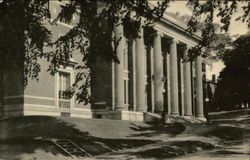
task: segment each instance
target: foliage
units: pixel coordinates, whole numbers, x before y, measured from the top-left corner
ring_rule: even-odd
[[[113,32],[115,26],[121,23],[132,25],[133,36],[137,36],[139,31],[139,27],[145,27],[152,26],[153,23],[161,18],[168,5],[170,0],[159,1],[155,5],[151,5],[149,1],[145,0],[123,1],[125,0],[92,0],[72,0],[62,5],[62,9],[58,16],[53,23],[54,25],[58,21],[63,21],[70,24],[74,14],[78,16],[79,20],[69,32],[54,42],[51,41],[51,32],[46,26],[50,21],[50,14],[48,6],[49,0],[3,0],[0,4],[0,48],[1,70],[7,70],[11,69],[25,72],[24,81],[26,85],[29,78],[37,78],[40,71],[40,66],[37,62],[39,58],[46,58],[50,63],[48,70],[51,74],[55,73],[62,62],[73,56],[75,50],[79,50],[83,57],[84,65],[80,65],[76,67],[79,71],[74,87],[81,89],[77,95],[79,102],[88,102],[90,98],[88,94],[88,86],[92,83],[89,74],[96,61],[96,57],[100,57],[107,61],[113,61],[119,64],[119,60],[116,55],[116,49],[119,39],[115,39]],[[214,25],[212,25],[216,9],[220,10],[217,16],[219,16],[223,24],[222,29],[227,31],[233,14],[236,9],[238,4],[245,0],[237,1],[227,1],[215,0],[207,1],[189,0],[188,3],[193,9],[193,14],[188,23],[189,28],[188,31],[192,34],[198,30],[198,23],[203,15],[205,18],[205,22],[201,29],[202,33],[202,39],[199,45],[190,50],[190,56],[194,57],[200,54],[201,49],[205,46],[209,46],[214,36]],[[249,24],[249,13],[250,3],[245,3],[243,8],[244,12],[240,19]],[[54,47],[56,51],[50,52],[45,52],[43,46]],[[145,41],[150,42],[150,37]]]
[[[231,49],[227,49],[225,55],[224,53],[223,59],[225,66],[225,67],[221,72],[219,77],[220,79],[218,82],[218,86],[216,89],[214,102],[215,100],[216,105],[222,109],[229,109],[237,104],[241,106],[242,103],[249,103],[250,101],[250,76],[249,78],[250,72],[250,52],[249,54],[250,46],[250,34],[245,35],[241,36],[233,42],[232,47]]]
[[[44,22],[45,19],[49,20],[49,12],[46,0],[35,1],[29,0],[19,0],[13,1],[5,0],[0,3],[0,36],[0,60],[1,58],[0,68],[3,70],[18,70],[25,73],[26,77],[24,80],[25,85],[29,77],[33,78],[37,78],[38,74],[40,71],[40,66],[37,62],[37,59],[44,56],[43,51],[44,46],[49,45],[51,41],[50,42],[51,35],[50,31],[45,27]]]
[[[198,25],[200,21],[204,21],[204,26],[202,26],[201,31],[202,39],[199,45],[198,45],[190,50],[189,54],[194,57],[198,55],[202,54],[202,48],[206,46],[210,46],[212,41],[215,37],[216,26],[213,25],[214,19],[215,16],[220,19],[221,24],[223,25],[219,28],[223,31],[228,31],[233,16],[237,10],[243,10],[243,13],[236,19],[242,21],[242,23],[246,23],[250,28],[250,3],[246,0],[231,0],[233,1],[227,0],[224,1],[218,0],[201,1],[197,0],[189,0],[188,2],[189,6],[193,9],[192,16],[188,23],[189,28],[188,31],[192,33],[197,31],[199,26],[200,25]]]
[[[222,58],[225,53],[225,49],[231,46],[232,42],[232,37],[228,34],[230,33],[224,33],[220,32],[221,25],[217,23],[212,23],[214,30],[213,36],[209,42],[209,43],[207,46],[203,46],[204,50],[204,56],[206,56],[206,61],[209,65],[210,64],[219,60],[222,60]],[[168,13],[172,16],[178,19],[182,22],[186,24],[188,24],[192,16],[187,14],[182,15],[178,12],[174,13]],[[197,25],[196,26],[198,30],[202,30],[206,25],[205,22],[199,21],[197,21]],[[193,58],[197,57],[196,56],[194,53]]]

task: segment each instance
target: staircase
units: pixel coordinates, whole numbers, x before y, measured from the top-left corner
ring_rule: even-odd
[[[69,156],[70,156],[75,159],[75,158],[82,157],[91,156],[91,155],[77,145],[75,143],[68,139],[51,139],[50,141],[59,148],[66,154]]]

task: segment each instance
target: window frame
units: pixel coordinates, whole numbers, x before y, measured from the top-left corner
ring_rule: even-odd
[[[64,109],[66,108],[60,108],[59,105],[59,93],[60,88],[59,86],[60,84],[59,79],[60,81],[59,75],[60,77],[60,72],[63,73],[69,74],[70,84],[70,86],[71,88],[75,80],[75,75],[74,77],[75,73],[73,67],[66,66],[60,65],[60,69],[59,67],[58,71],[55,75],[55,94],[56,100],[55,105],[56,103],[56,108]],[[75,95],[73,95],[70,99],[70,106],[69,110],[74,109],[75,97]]]

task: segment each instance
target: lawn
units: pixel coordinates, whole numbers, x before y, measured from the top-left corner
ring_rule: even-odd
[[[161,134],[165,137],[172,136],[180,131],[182,129],[178,127],[163,127],[137,122],[91,119],[85,119],[62,117],[36,116],[28,116],[24,117],[21,117],[5,119],[0,121],[0,159],[7,159],[9,156],[21,160],[23,155],[38,154],[49,155],[49,157],[58,156],[63,156],[47,139],[57,138],[58,139],[70,139],[80,146],[85,150],[92,155],[97,155],[109,152],[122,150],[128,148],[132,148],[154,143],[161,141]],[[165,132],[164,129],[167,130],[170,130]],[[154,136],[155,134],[159,136]]]
[[[225,145],[239,144],[243,143],[247,136],[249,136],[249,128],[245,128],[240,125],[227,125],[218,123],[192,124],[185,124],[177,123],[171,124],[149,123],[125,121],[93,119],[84,119],[65,117],[33,116],[28,116],[24,117],[19,117],[0,120],[0,159],[71,159],[66,157],[52,144],[47,140],[52,138],[63,139],[69,139],[76,143],[89,153],[94,156],[93,159],[111,159],[109,158],[117,159],[123,157],[122,155],[126,155],[128,159],[141,158],[158,159],[174,157],[204,150],[208,150]]]

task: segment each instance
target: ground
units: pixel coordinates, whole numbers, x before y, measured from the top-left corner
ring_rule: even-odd
[[[53,138],[68,138],[75,142],[93,156],[82,159],[173,159],[180,160],[195,159],[199,160],[212,159],[229,159],[248,160],[250,156],[249,145],[250,147],[250,110],[242,111],[220,112],[210,114],[208,123],[199,124],[181,123],[168,124],[150,123],[111,120],[89,119],[83,119],[64,117],[32,116],[4,119],[0,121],[0,159],[59,159],[72,159],[65,156],[60,152],[47,140]]]

